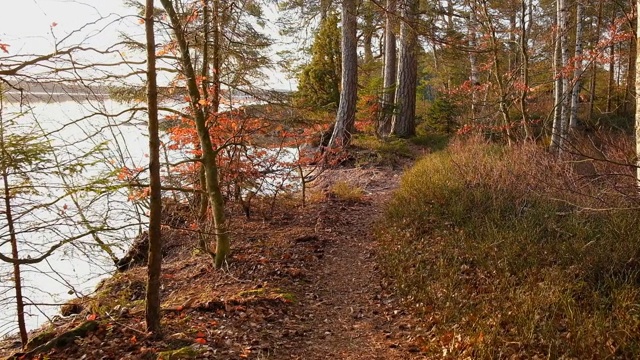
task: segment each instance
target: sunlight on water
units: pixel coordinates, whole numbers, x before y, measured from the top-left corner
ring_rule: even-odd
[[[48,103],[36,102],[24,107],[16,103],[4,104],[2,121],[16,120],[14,127],[7,126],[5,132],[17,131],[36,132],[52,144],[58,164],[72,164],[79,155],[88,153],[83,159],[84,165],[79,172],[62,178],[51,171],[40,171],[32,184],[38,190],[38,194],[26,194],[14,199],[12,206],[19,217],[18,223],[20,256],[36,258],[53,245],[66,238],[82,235],[88,230],[81,220],[81,215],[73,204],[74,199],[64,191],[70,187],[79,189],[75,199],[83,210],[82,215],[90,226],[116,229],[99,234],[101,240],[111,245],[118,257],[125,251],[128,241],[136,235],[145,221],[143,211],[127,200],[127,190],[107,191],[110,184],[103,181],[110,178],[116,180],[115,170],[123,167],[138,168],[145,167],[148,142],[144,120],[147,114],[142,111],[126,111],[126,106],[108,100],[97,102],[79,102],[69,101]],[[74,297],[91,293],[99,280],[113,272],[113,262],[95,243],[91,236],[85,236],[71,244],[63,246],[41,263],[22,267],[26,302],[38,304],[27,308],[27,328],[32,329],[48,321],[47,317],[58,312],[57,304]],[[16,332],[16,328],[11,267],[6,263],[0,263],[2,300],[0,315],[0,335]],[[11,254],[5,216],[0,219],[0,251],[6,255]],[[106,190],[101,192],[85,191],[83,188],[93,184]],[[53,206],[41,207],[37,206],[61,197]],[[99,145],[104,145],[104,150],[91,154]]]

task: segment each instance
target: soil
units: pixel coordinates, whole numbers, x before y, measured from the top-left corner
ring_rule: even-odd
[[[233,255],[224,271],[213,270],[210,257],[197,251],[197,239],[193,232],[165,227],[165,240],[173,244],[165,257],[162,280],[163,318],[163,338],[158,341],[145,332],[143,299],[146,270],[142,267],[134,267],[115,276],[101,285],[94,296],[81,302],[84,309],[79,315],[62,318],[58,323],[40,331],[60,333],[74,328],[88,320],[99,322],[99,328],[87,336],[75,339],[74,343],[32,357],[52,359],[250,359],[422,359],[421,345],[413,335],[416,323],[379,270],[374,229],[392,192],[399,180],[399,171],[388,168],[343,168],[325,172],[316,182],[306,207],[301,207],[299,199],[281,199],[272,210],[266,203],[249,219],[244,218],[240,209],[233,211],[231,227],[233,231]],[[330,190],[335,182],[345,182],[364,191],[358,198],[346,200]],[[0,354],[6,356],[18,351],[6,341]],[[166,352],[180,349],[178,353]]]

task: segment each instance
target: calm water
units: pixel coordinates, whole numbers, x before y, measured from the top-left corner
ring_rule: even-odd
[[[22,258],[28,255],[35,257],[62,239],[84,233],[86,228],[72,203],[74,199],[63,193],[64,183],[80,187],[90,183],[91,179],[109,179],[108,183],[114,184],[119,181],[112,170],[126,167],[132,169],[147,167],[148,142],[146,123],[146,114],[143,110],[127,111],[130,107],[108,100],[97,100],[92,102],[62,101],[50,103],[32,102],[29,107],[16,104],[5,104],[2,113],[3,122],[13,119],[17,120],[13,130],[19,132],[40,131],[49,134],[47,138],[54,146],[57,159],[62,163],[89,151],[100,144],[106,144],[106,151],[87,157],[88,164],[79,174],[64,179],[51,173],[39,174],[33,183],[41,188],[41,194],[15,202],[16,211],[25,211],[20,223],[25,232],[19,238]],[[100,280],[114,272],[113,263],[108,256],[97,247],[89,235],[57,250],[48,260],[33,266],[22,266],[26,301],[39,304],[27,308],[27,326],[29,331],[45,323],[59,311],[59,304],[74,297],[91,294]],[[86,192],[76,198],[84,210],[83,215],[95,226],[103,225],[118,229],[99,234],[101,240],[112,245],[118,258],[126,251],[128,243],[146,226],[146,209],[137,208],[130,200],[128,189],[100,193]],[[0,261],[0,336],[17,332],[12,275],[10,265]],[[283,184],[291,188],[297,181],[293,172],[278,165],[265,165],[266,161],[256,167],[269,173],[256,190],[263,193],[272,193]],[[292,161],[296,156],[296,149],[267,150],[265,158],[277,158],[281,161]],[[10,251],[5,217],[0,216],[0,251],[9,257]],[[29,208],[28,204],[48,201],[57,197],[62,199],[48,210]],[[170,151],[166,154],[173,163],[190,156],[180,151]],[[44,222],[49,225],[34,231],[28,230]]]
[[[126,189],[99,193],[93,192],[79,192],[73,198],[64,192],[66,186],[79,187],[91,184],[92,179],[112,179],[111,186],[118,181],[112,170],[125,166],[131,168],[144,167],[147,161],[148,145],[144,111],[124,112],[126,106],[108,100],[87,102],[64,101],[51,103],[33,102],[27,106],[5,103],[1,116],[5,124],[12,119],[16,120],[14,125],[5,127],[5,132],[41,132],[55,147],[55,155],[60,163],[73,164],[73,158],[87,153],[102,143],[106,148],[101,153],[85,156],[86,164],[77,175],[62,177],[58,176],[49,168],[31,180],[40,193],[24,195],[14,201],[15,210],[18,215],[18,226],[21,257],[36,257],[52,245],[66,238],[86,233],[88,228],[82,225],[81,216],[74,205],[74,199],[83,209],[82,215],[93,226],[106,226],[119,229],[100,234],[100,239],[111,245],[119,257],[126,249],[128,240],[133,238],[144,225],[144,211],[127,200],[129,195]],[[89,235],[57,250],[47,260],[35,265],[22,266],[26,302],[39,304],[27,308],[27,328],[33,329],[48,321],[48,317],[58,312],[58,304],[75,297],[91,293],[99,281],[113,272],[113,262],[96,245]],[[17,332],[12,275],[9,264],[0,263],[0,292],[0,335]],[[0,219],[0,252],[10,256],[6,221],[3,215]],[[33,204],[43,203],[60,197],[55,205],[45,208],[33,208]]]

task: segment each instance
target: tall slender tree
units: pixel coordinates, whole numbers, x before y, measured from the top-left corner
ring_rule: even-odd
[[[382,136],[386,136],[390,134],[394,108],[395,85],[397,73],[397,51],[395,29],[395,15],[397,8],[397,0],[387,0],[386,5],[385,21],[384,46],[383,86],[380,106],[381,112],[377,129],[378,134]]]
[[[156,53],[154,26],[154,0],[146,0],[144,16],[146,39],[147,73],[147,97],[149,144],[150,209],[149,220],[149,250],[147,274],[146,303],[146,325],[147,331],[159,336],[161,332],[160,315],[160,282],[162,255],[161,216],[162,205],[161,194],[160,165],[160,145],[158,121],[158,93],[156,77]]]
[[[583,64],[582,66],[583,58],[582,60],[583,52],[583,33],[584,11],[584,6],[581,0],[576,1],[576,16],[575,39],[574,66],[571,96],[569,126],[569,132],[577,126],[578,116],[579,97],[582,84]]]
[[[189,105],[195,124],[202,153],[201,159],[205,172],[206,189],[211,206],[216,239],[216,249],[214,261],[215,268],[222,268],[225,262],[230,249],[230,235],[228,231],[224,211],[224,201],[220,184],[217,160],[217,151],[214,149],[207,124],[207,117],[203,108],[201,99],[206,103],[200,93],[188,42],[184,22],[177,12],[171,0],[159,0],[167,13],[172,30],[179,49],[179,59],[186,82],[189,99]]]
[[[640,104],[640,100],[636,96],[635,121],[635,131],[636,153],[637,160],[636,161],[636,179],[638,187],[640,187]],[[640,94],[640,71],[636,71],[635,78],[635,88],[636,94]],[[640,40],[640,21],[636,21],[636,41]],[[640,69],[640,56],[636,56],[636,69]],[[640,9],[640,0],[637,0],[637,9]],[[639,45],[636,50],[640,49]]]

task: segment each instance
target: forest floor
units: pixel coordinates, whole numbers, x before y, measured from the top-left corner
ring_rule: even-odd
[[[378,268],[375,226],[404,169],[412,162],[407,159],[402,165],[391,167],[344,167],[326,171],[314,185],[307,205],[303,208],[297,198],[279,202],[271,211],[264,210],[247,219],[238,213],[232,217],[233,254],[225,271],[214,271],[209,257],[196,250],[197,239],[192,232],[165,227],[165,254],[162,280],[163,340],[152,339],[145,331],[144,302],[145,267],[137,267],[118,274],[101,285],[92,298],[82,300],[83,313],[62,319],[55,325],[39,330],[45,343],[55,336],[89,321],[97,323],[97,327],[65,344],[36,354],[39,350],[22,358],[71,359],[363,359],[423,359],[420,338],[415,337],[417,324]],[[347,184],[349,189],[359,189],[356,196],[348,198],[331,190],[336,183]],[[5,344],[0,357],[20,351]]]

